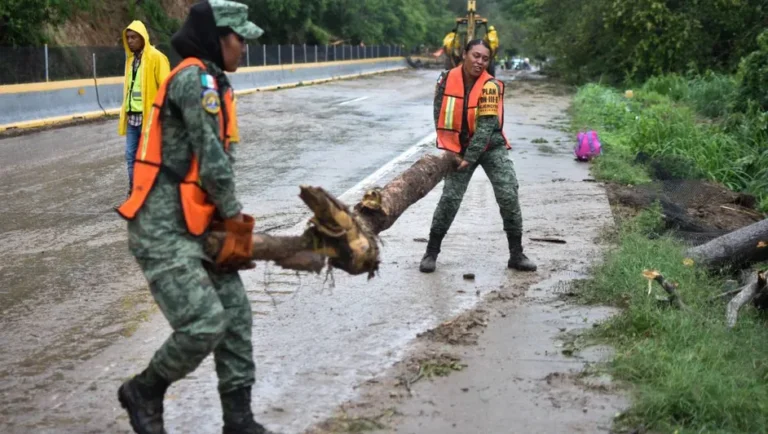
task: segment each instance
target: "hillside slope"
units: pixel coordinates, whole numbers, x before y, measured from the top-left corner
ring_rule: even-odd
[[[92,2],[91,11],[77,13],[74,17],[64,24],[55,28],[49,27],[47,32],[54,45],[69,46],[119,46],[121,42],[121,31],[134,19],[141,19],[148,27],[153,44],[166,41],[184,18],[189,8],[196,0],[102,0]]]

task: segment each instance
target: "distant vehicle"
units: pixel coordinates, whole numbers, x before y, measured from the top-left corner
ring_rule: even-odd
[[[494,27],[488,25],[488,19],[480,16],[477,12],[476,0],[467,0],[467,15],[465,16],[456,18],[456,24],[453,30],[444,37],[443,44],[443,48],[445,56],[445,69],[450,69],[460,64],[462,60],[463,49],[470,40],[477,39],[484,39],[491,47],[491,61],[487,69],[491,76],[495,74],[496,58],[499,45],[498,36]]]

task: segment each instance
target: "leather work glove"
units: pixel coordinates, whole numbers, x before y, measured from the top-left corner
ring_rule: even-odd
[[[252,258],[253,245],[252,242],[252,235],[255,224],[255,220],[252,216],[245,214],[240,214],[237,216],[214,224],[214,230],[224,231],[226,234],[222,247],[215,260],[216,267],[222,270],[229,271],[234,271],[244,269],[253,269],[256,265]]]

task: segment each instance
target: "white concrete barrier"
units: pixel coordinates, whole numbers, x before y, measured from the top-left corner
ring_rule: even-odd
[[[123,100],[123,77],[111,77],[110,78],[88,79],[43,83],[36,83],[0,86],[0,132],[16,129],[25,129],[58,124],[83,119],[89,119],[118,114]],[[333,62],[242,68],[229,76],[237,94],[243,94],[303,85],[403,69],[408,68],[405,59],[400,57],[393,57]]]

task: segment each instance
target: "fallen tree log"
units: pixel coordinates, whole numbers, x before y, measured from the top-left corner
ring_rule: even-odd
[[[757,262],[768,260],[768,219],[766,219],[716,238],[702,245],[688,249],[686,255],[701,265],[708,267],[735,266],[741,266]]]
[[[275,236],[259,233],[253,235],[253,260],[258,261],[273,261],[282,268],[299,271],[320,272],[327,264],[353,275],[367,273],[370,278],[374,276],[379,264],[379,244],[377,234],[391,227],[400,216],[412,205],[425,196],[449,173],[457,167],[458,161],[454,153],[445,152],[435,155],[425,155],[383,188],[374,188],[365,192],[362,200],[351,209],[332,195],[319,187],[300,186],[300,197],[313,213],[309,226],[302,234],[295,236]],[[220,249],[225,235],[219,232],[211,232],[205,242],[205,251],[208,256],[215,257]]]

